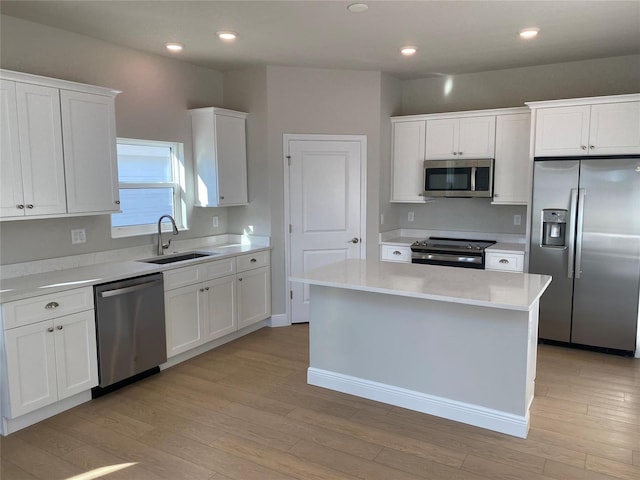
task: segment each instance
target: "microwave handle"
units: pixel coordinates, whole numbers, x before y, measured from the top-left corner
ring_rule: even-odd
[[[471,191],[476,191],[476,179],[477,167],[472,167],[471,170]]]

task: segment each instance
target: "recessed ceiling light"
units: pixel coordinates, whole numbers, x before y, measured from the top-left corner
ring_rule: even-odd
[[[527,29],[522,29],[519,33],[520,37],[524,39],[530,39],[535,38],[538,34],[540,29],[538,28],[525,28]]]
[[[172,42],[170,43],[165,43],[165,48],[171,52],[179,52],[183,50],[183,45],[179,43]]]
[[[236,39],[238,35],[237,33],[230,31],[220,31],[215,34],[222,40],[227,41],[232,41]]]
[[[405,56],[410,56],[414,55],[417,51],[417,47],[413,46],[406,46],[401,48],[401,54]]]
[[[354,3],[349,5],[348,5],[347,9],[352,13],[360,13],[364,12],[368,10],[368,5],[363,3]]]

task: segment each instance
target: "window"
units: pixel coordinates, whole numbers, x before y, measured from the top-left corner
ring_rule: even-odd
[[[127,139],[119,138],[117,142],[117,152],[121,213],[111,214],[112,238],[148,234],[157,232],[157,221],[161,215],[168,214],[173,216],[179,229],[186,229],[186,206],[184,196],[184,164],[182,144],[169,142]],[[163,222],[163,231],[170,230],[170,222]]]

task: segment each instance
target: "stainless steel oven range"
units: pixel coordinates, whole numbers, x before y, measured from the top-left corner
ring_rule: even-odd
[[[481,269],[485,269],[485,249],[490,246],[496,243],[496,241],[490,240],[477,240],[457,239],[438,237],[431,237],[425,240],[415,242],[411,245],[412,255],[412,263],[437,265]]]

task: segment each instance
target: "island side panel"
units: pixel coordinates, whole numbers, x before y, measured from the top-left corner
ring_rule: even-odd
[[[423,394],[463,407],[474,406],[503,413],[527,424],[535,374],[535,340],[530,337],[537,334],[536,316],[527,312],[506,310],[321,286],[311,285],[310,357],[310,373],[330,372]]]

